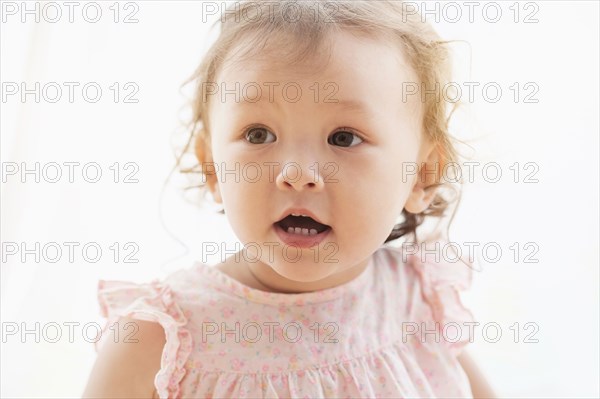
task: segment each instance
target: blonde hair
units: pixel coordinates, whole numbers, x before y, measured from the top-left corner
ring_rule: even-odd
[[[192,104],[193,116],[188,128],[189,137],[183,153],[197,146],[210,147],[209,96],[205,82],[213,82],[229,57],[233,60],[232,51],[237,50],[235,57],[236,63],[259,55],[269,43],[286,43],[281,54],[283,61],[292,64],[309,59],[327,61],[324,56],[332,54],[327,49],[331,43],[328,39],[338,30],[385,40],[397,45],[407,59],[428,92],[436,90],[437,94],[423,97],[423,131],[436,146],[440,157],[437,182],[426,189],[434,189],[440,186],[450,187],[449,183],[441,183],[441,172],[447,164],[457,162],[458,155],[448,130],[449,120],[457,105],[438,94],[451,77],[451,59],[447,41],[443,41],[428,23],[422,21],[420,14],[413,9],[409,12],[405,2],[380,0],[374,1],[285,1],[247,1],[236,3],[214,25],[220,25],[220,34],[205,55],[202,62],[187,83],[196,82],[195,97]],[[396,225],[385,242],[410,234],[416,239],[416,228],[423,223],[426,216],[442,217],[451,203],[438,191],[428,209],[418,214],[412,214],[403,209],[404,222]],[[200,171],[206,179],[210,179],[211,171]],[[198,171],[198,166],[181,172]],[[181,155],[176,165],[180,165]],[[289,45],[291,39],[295,46]],[[451,187],[456,194],[460,192]]]

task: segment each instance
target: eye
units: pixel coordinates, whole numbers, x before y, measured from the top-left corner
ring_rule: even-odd
[[[328,143],[331,144],[344,147],[350,147],[359,144],[363,141],[359,136],[347,130],[341,130],[331,135],[328,139]]]
[[[269,134],[274,137],[275,137],[270,131],[265,128],[261,127],[255,127],[247,130],[244,135],[247,141],[248,141],[252,144],[261,144],[274,141],[275,140],[266,141]]]

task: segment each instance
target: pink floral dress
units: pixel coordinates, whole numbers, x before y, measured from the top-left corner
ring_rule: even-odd
[[[339,286],[320,291],[296,294],[271,293],[248,287],[211,266],[201,263],[174,273],[162,281],[140,284],[118,281],[99,281],[99,296],[102,315],[108,319],[107,328],[122,316],[159,323],[165,330],[166,339],[160,367],[154,382],[160,398],[359,398],[472,397],[468,379],[456,357],[471,339],[469,326],[474,317],[460,302],[458,291],[468,288],[471,282],[471,269],[463,263],[434,262],[433,256],[407,255],[399,248],[384,245],[373,254],[365,271],[351,281]]]

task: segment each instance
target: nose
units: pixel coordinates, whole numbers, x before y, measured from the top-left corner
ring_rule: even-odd
[[[283,190],[293,189],[297,191],[301,191],[308,190],[318,192],[324,188],[324,180],[318,163],[316,162],[302,167],[298,162],[288,162],[283,165],[276,179],[276,183],[277,187]]]

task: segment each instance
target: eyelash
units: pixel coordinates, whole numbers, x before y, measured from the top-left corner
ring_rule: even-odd
[[[344,147],[341,148],[350,148],[355,146],[365,141],[363,137],[355,132],[354,129],[347,127],[341,127],[335,131],[331,134],[332,136],[337,133],[342,132],[346,132],[350,133],[359,138],[362,141],[354,146]],[[241,137],[250,143],[248,144],[258,145],[260,144],[254,144],[249,142],[247,137],[248,133],[255,129],[263,129],[267,131],[272,134],[274,134],[266,127],[261,125],[257,125],[244,129]],[[263,144],[269,144],[267,143],[260,143]]]

